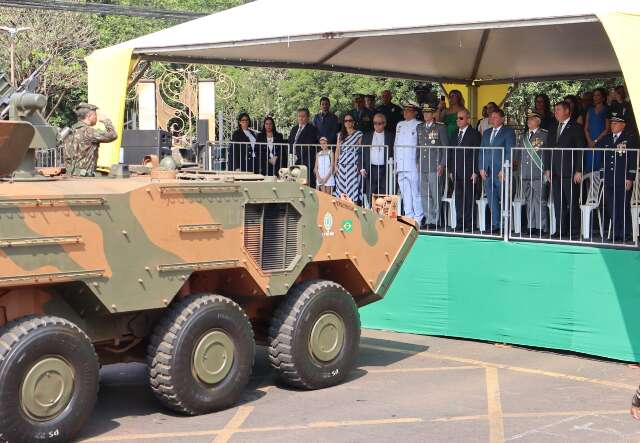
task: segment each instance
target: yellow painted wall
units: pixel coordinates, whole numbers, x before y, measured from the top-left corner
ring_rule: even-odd
[[[110,143],[101,144],[98,159],[98,167],[109,169],[111,165],[119,163],[120,157],[120,149],[123,126],[127,88],[129,76],[134,64],[132,58],[132,49],[115,46],[95,51],[86,58],[88,69],[88,102],[98,106],[100,115],[111,119],[118,133],[118,139]]]

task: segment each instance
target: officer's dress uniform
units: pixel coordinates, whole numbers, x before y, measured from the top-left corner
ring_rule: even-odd
[[[522,137],[528,137],[529,141],[533,147],[535,154],[530,153],[524,146],[522,139],[520,145],[524,147],[515,151],[514,156],[514,163],[518,163],[523,196],[527,213],[528,227],[532,229],[547,231],[548,210],[544,196],[545,187],[543,170],[537,165],[542,163],[543,153],[542,148],[547,147],[548,131],[541,128],[533,130],[528,129]],[[533,154],[539,156],[539,160],[534,161]]]
[[[625,190],[625,180],[634,180],[637,169],[637,141],[630,129],[626,126],[623,131],[617,134],[609,133],[601,139],[597,147],[605,149],[604,158],[604,185],[603,202],[607,220],[611,220],[613,238],[617,241],[623,241],[629,238],[632,227],[630,211],[630,200],[632,191]]]
[[[396,157],[396,169],[402,200],[403,209],[406,216],[414,218],[420,224],[424,215],[423,212],[420,191],[420,178],[418,168],[417,127],[420,122],[415,119],[398,123],[396,130],[395,147],[394,149]]]
[[[439,220],[440,208],[441,200],[444,187],[444,173],[438,176],[437,171],[438,166],[444,168],[446,160],[446,155],[445,148],[440,147],[449,145],[447,129],[443,123],[432,121],[431,123],[421,122],[417,127],[420,162],[420,191],[422,208],[428,225],[437,225]]]

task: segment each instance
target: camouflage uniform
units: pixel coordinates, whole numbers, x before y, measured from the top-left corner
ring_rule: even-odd
[[[106,131],[88,125],[82,121],[77,122],[72,128],[73,132],[67,139],[65,145],[65,163],[67,174],[74,176],[93,176],[96,170],[99,144],[113,141],[117,138],[117,134],[111,121],[107,119],[103,120]]]

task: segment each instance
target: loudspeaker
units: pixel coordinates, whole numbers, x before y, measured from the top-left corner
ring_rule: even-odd
[[[148,155],[157,155],[159,160],[163,158],[164,156],[171,155],[171,149],[166,147],[135,147],[129,146],[123,148],[122,152],[123,154],[122,163],[127,164],[139,165],[143,163],[144,157]]]
[[[205,119],[198,119],[197,122],[197,128],[196,126],[197,134],[197,144],[200,146],[204,146],[207,144],[208,140],[209,125],[209,121]]]
[[[122,138],[122,147],[126,149],[130,147],[136,147],[140,148],[144,147],[153,148],[159,147],[170,148],[172,144],[171,141],[171,134],[166,131],[157,129],[155,130],[124,130]]]

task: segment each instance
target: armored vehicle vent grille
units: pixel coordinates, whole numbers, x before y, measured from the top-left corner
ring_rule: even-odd
[[[268,204],[246,204],[245,209],[244,234],[244,246],[247,251],[264,271],[282,271],[290,267],[294,261],[300,254],[300,239],[299,226],[300,214],[288,203],[270,203]]]

